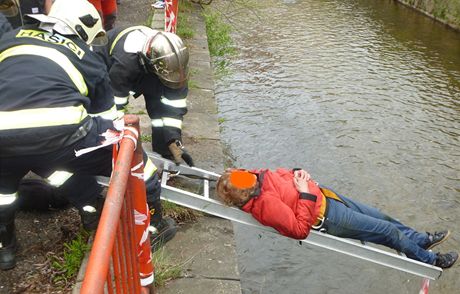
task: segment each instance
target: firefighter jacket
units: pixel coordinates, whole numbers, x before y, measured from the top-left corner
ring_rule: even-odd
[[[113,128],[113,123],[116,113],[109,77],[102,60],[85,43],[75,36],[66,36],[41,30],[34,25],[27,28],[19,29],[7,33],[0,43],[0,109],[0,156],[6,156],[47,153],[72,144],[84,137],[92,128],[98,128],[98,134],[109,128]],[[99,117],[92,119],[89,113]]]
[[[322,202],[326,201],[321,192],[317,184],[313,181],[308,182],[310,193],[299,193],[294,186],[294,174],[292,170],[278,169],[274,172],[269,170],[251,171],[258,174],[259,190],[241,209],[246,212],[249,213],[263,225],[272,227],[285,236],[297,239],[303,239],[307,237],[311,228],[317,221]]]
[[[7,32],[13,29],[7,18],[1,13],[0,14],[0,38]]]
[[[134,92],[136,98],[139,94],[144,96],[146,108],[151,121],[152,129],[152,144],[153,150],[165,156],[170,156],[168,145],[175,140],[181,140],[183,116],[187,113],[186,98],[188,91],[187,87],[180,89],[174,89],[164,86],[156,75],[148,72],[140,62],[139,52],[141,52],[147,39],[154,31],[146,26],[136,26],[127,28],[117,28],[108,32],[109,41],[107,46],[96,48],[97,52],[103,57],[107,65],[115,97],[115,102],[118,109],[122,109],[127,104],[130,96],[130,92]]]

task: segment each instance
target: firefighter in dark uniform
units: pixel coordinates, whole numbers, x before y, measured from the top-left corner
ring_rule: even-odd
[[[78,209],[83,226],[87,230],[95,230],[97,226],[103,199],[100,195],[103,189],[97,182],[96,178],[86,175],[75,175],[67,170],[62,169],[52,172],[40,171],[39,175],[46,179],[46,182],[42,180],[28,177],[21,180],[18,190],[20,198],[17,202],[19,209],[25,210],[36,209],[59,208],[64,207],[69,203]],[[175,236],[177,229],[175,221],[168,217],[162,218],[162,207],[160,199],[160,186],[158,183],[158,178],[157,169],[151,160],[145,156],[145,160],[146,164],[144,168],[146,182],[153,192],[148,195],[151,217],[151,226],[150,226],[152,250],[156,250],[166,242],[170,240]],[[49,11],[52,4],[52,0],[20,0],[21,4],[25,5],[23,12]],[[24,22],[29,22],[34,19],[24,16]],[[16,0],[7,0],[17,4]],[[17,14],[18,9],[14,10]],[[9,15],[15,14],[10,12]]]
[[[193,166],[193,159],[183,146],[182,141],[182,129],[183,117],[187,112],[186,98],[188,91],[187,83],[188,75],[188,50],[178,36],[174,34],[157,31],[144,26],[136,26],[127,28],[116,28],[108,32],[109,41],[107,45],[97,48],[96,52],[102,56],[107,64],[110,78],[114,92],[117,109],[122,111],[128,102],[133,92],[135,97],[143,94],[148,114],[151,120],[152,130],[152,147],[155,152],[178,163],[185,161],[188,165]]]
[[[39,22],[35,25],[6,33],[0,44],[0,131],[0,212],[0,269],[5,270],[15,267],[17,245],[14,222],[18,184],[22,177],[30,171],[40,174],[52,170],[65,170],[77,174],[110,176],[112,165],[112,147],[101,148],[76,158],[74,151],[100,145],[101,133],[114,128],[113,119],[117,116],[108,74],[101,59],[88,46],[104,39],[105,35],[97,10],[85,0],[55,0],[48,17],[44,15],[34,15]],[[146,182],[147,198],[158,197],[158,177]]]

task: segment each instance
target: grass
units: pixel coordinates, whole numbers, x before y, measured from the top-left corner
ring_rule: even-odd
[[[168,281],[179,278],[181,276],[183,269],[183,265],[172,262],[170,257],[166,253],[163,247],[155,252],[152,257],[152,261],[155,267],[155,286],[158,287],[164,286]]]
[[[205,20],[209,51],[212,58],[216,75],[224,75],[228,74],[229,56],[236,54],[236,50],[233,46],[233,41],[230,35],[232,27],[222,21],[222,15],[218,12],[214,12],[208,7],[203,11],[203,16]]]
[[[209,8],[206,8],[203,13],[205,21],[207,32],[208,40],[208,44],[211,56],[215,57],[218,56],[222,56],[234,54],[236,51],[232,46],[233,42],[230,36],[231,30],[231,26],[227,24],[222,21],[222,17],[220,13],[211,11]]]
[[[65,284],[71,279],[76,276],[80,268],[83,259],[85,255],[90,249],[90,247],[87,242],[89,235],[89,233],[83,230],[77,234],[76,238],[68,243],[64,243],[64,247],[63,256],[52,256],[51,266],[55,273],[52,278],[54,283],[59,284]]]
[[[141,142],[145,143],[148,142],[152,142],[152,135],[148,134],[141,134],[141,139],[140,137]]]
[[[192,6],[190,2],[191,1],[180,0],[179,3],[179,10],[178,14],[181,16],[178,18],[176,30],[177,35],[184,39],[190,39],[194,37],[194,33],[195,33],[190,24],[188,15],[192,10]]]

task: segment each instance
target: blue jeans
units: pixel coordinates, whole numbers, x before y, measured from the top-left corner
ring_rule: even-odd
[[[383,245],[404,253],[408,257],[429,264],[434,264],[436,258],[436,254],[422,248],[429,243],[428,234],[418,232],[411,228],[404,225],[398,221],[374,208],[363,204],[340,195],[348,207],[341,202],[327,198],[327,203],[328,209],[325,224],[328,233],[335,236],[346,238],[356,239]]]

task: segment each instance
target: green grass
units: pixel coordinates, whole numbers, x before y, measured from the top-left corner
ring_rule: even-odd
[[[166,283],[168,281],[179,278],[181,276],[183,269],[183,265],[172,262],[170,257],[166,253],[165,249],[161,248],[154,253],[152,257],[152,261],[155,267],[155,286],[158,287],[164,286]]]
[[[208,40],[208,44],[211,56],[223,56],[236,53],[235,49],[232,47],[233,43],[230,35],[231,31],[231,26],[227,24],[222,21],[222,17],[220,13],[211,11],[209,8],[206,8],[203,13],[205,21],[207,32]]]
[[[76,238],[68,243],[64,243],[64,247],[63,256],[52,256],[51,261],[51,266],[55,273],[52,278],[53,282],[57,284],[66,284],[70,278],[71,279],[76,276],[80,268],[83,259],[85,255],[90,249],[90,247],[87,242],[89,236],[87,232],[82,231],[77,234]]]
[[[232,30],[232,27],[222,21],[222,16],[219,12],[215,12],[207,7],[203,12],[206,26],[209,51],[211,56],[215,71],[218,76],[227,75],[228,73],[229,57],[236,54],[236,50],[233,46],[233,41],[230,34]]]
[[[148,27],[151,27],[152,25],[154,14],[154,10],[152,10],[149,14],[147,19],[144,25]]]
[[[197,82],[193,81],[195,80],[190,80],[189,78],[188,83],[188,88],[190,89],[194,89],[198,88],[198,86]]]
[[[152,142],[152,135],[148,134],[141,134],[141,139],[140,137],[141,142],[145,143],[148,142]]]
[[[188,1],[182,0],[180,1],[179,2],[179,11],[178,13],[179,15],[177,23],[176,32],[181,38],[185,39],[189,39],[193,38],[195,33],[193,29],[191,27],[188,15],[192,10],[192,7],[190,2]]]

